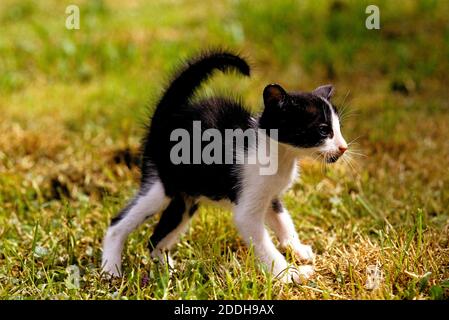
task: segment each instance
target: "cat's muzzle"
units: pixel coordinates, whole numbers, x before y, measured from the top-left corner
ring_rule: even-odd
[[[326,163],[335,163],[343,154],[344,153],[337,152],[335,153],[330,153],[322,154],[323,158]]]

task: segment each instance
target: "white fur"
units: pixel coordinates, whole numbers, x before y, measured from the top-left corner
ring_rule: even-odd
[[[290,268],[285,258],[275,247],[265,227],[265,222],[272,228],[283,247],[290,246],[298,257],[307,261],[313,261],[314,255],[310,246],[303,245],[300,241],[289,213],[284,209],[280,214],[273,211],[271,203],[273,199],[280,197],[296,178],[297,174],[297,162],[300,157],[313,155],[317,151],[321,153],[337,153],[341,147],[347,148],[347,144],[342,136],[338,118],[327,100],[323,99],[332,110],[332,126],[334,134],[332,139],[327,139],[323,146],[317,148],[299,149],[279,143],[276,151],[269,152],[270,157],[279,164],[275,175],[260,175],[261,165],[258,161],[257,150],[251,149],[247,152],[252,160],[247,162],[256,164],[247,164],[237,167],[242,169],[241,193],[238,202],[234,207],[234,220],[245,242],[249,245],[253,245],[257,256],[266,267],[270,268],[274,275],[280,275],[282,280],[287,282],[292,281],[300,282],[310,277],[313,273],[313,266],[302,266],[296,269]],[[103,270],[113,275],[121,275],[121,254],[126,237],[147,218],[164,209],[170,201],[166,196],[161,182],[157,180],[145,194],[137,197],[137,203],[133,206],[123,219],[109,229],[104,241],[103,257],[102,262]],[[176,243],[179,236],[188,226],[189,218],[187,210],[183,216],[181,224],[161,241],[152,252],[152,256],[163,260],[167,257],[167,262],[172,266],[171,257],[163,255]]]
[[[271,202],[285,191],[296,178],[297,174],[297,160],[301,152],[286,145],[279,144],[277,151],[269,154],[273,157],[277,157],[280,165],[276,174],[272,175],[260,175],[260,165],[257,160],[257,150],[251,149],[248,156],[256,158],[253,164],[243,165],[241,193],[238,204],[234,205],[234,217],[237,227],[248,246],[253,245],[256,253],[261,262],[283,281],[287,282],[294,281],[299,282],[310,277],[313,272],[313,266],[302,266],[297,269],[290,268],[285,258],[275,247],[265,227],[265,221],[271,226],[280,240],[283,246],[291,246],[294,251],[302,260],[313,260],[313,254],[310,247],[301,244],[291,219],[287,211],[280,213],[273,213]],[[119,222],[108,229],[104,242],[102,265],[104,272],[116,276],[121,275],[121,255],[124,243],[128,235],[149,217],[166,208],[169,202],[161,182],[157,180],[145,194],[137,197],[136,202]],[[189,220],[188,210],[185,211],[182,221],[178,227],[161,240],[152,252],[152,257],[157,258],[173,267],[173,263],[167,251],[174,245],[183,231],[187,228]]]
[[[279,197],[291,184],[296,179],[297,173],[296,165],[299,158],[306,156],[312,156],[315,152],[326,153],[340,153],[339,148],[347,148],[347,144],[341,134],[339,120],[329,102],[323,99],[330,106],[332,117],[333,138],[326,140],[323,146],[317,148],[299,149],[279,143],[277,152],[270,152],[271,156],[276,157],[279,164],[277,173],[273,175],[259,175],[259,164],[244,166],[242,186],[243,193],[234,209],[236,224],[246,243],[254,246],[255,252],[265,266],[272,267],[272,272],[276,275],[283,273],[282,280],[287,281],[301,281],[310,277],[313,273],[313,266],[302,266],[298,269],[288,269],[288,265],[284,257],[275,247],[264,226],[264,221],[272,228],[279,240],[282,247],[290,246],[298,257],[306,261],[314,261],[314,254],[310,246],[303,245],[300,241],[289,213],[285,209],[280,213],[275,213],[271,206],[272,199]],[[254,156],[255,152],[250,150],[249,157]]]
[[[103,271],[112,275],[117,276],[121,275],[121,255],[124,243],[128,235],[140,225],[149,217],[164,209],[169,204],[169,199],[165,194],[164,188],[162,184],[159,180],[156,180],[145,194],[136,196],[136,203],[116,225],[110,226],[105,237],[103,249],[102,264]]]
[[[314,268],[290,269],[285,258],[275,247],[265,227],[265,221],[270,222],[279,238],[283,238],[284,245],[291,244],[300,257],[310,260],[314,258],[310,248],[301,244],[288,213],[284,212],[279,220],[272,217],[271,201],[281,195],[290,185],[296,177],[297,171],[298,150],[279,143],[277,154],[270,153],[273,157],[278,157],[279,165],[277,173],[273,175],[259,175],[259,164],[245,165],[242,173],[243,177],[241,189],[242,193],[234,210],[235,223],[247,245],[253,245],[256,254],[263,264],[271,270],[275,276],[281,276],[282,281],[301,281],[311,275]],[[255,156],[254,150],[249,150],[249,156]]]
[[[330,103],[326,99],[322,98],[322,99],[329,107],[331,111],[332,115],[332,123],[333,137],[330,139],[326,139],[326,140],[323,146],[319,148],[321,152],[334,154],[340,152],[339,148],[347,149],[348,145],[342,135],[340,128],[340,124],[338,116],[335,113]]]
[[[274,211],[272,207],[270,206],[266,216],[266,221],[268,225],[275,233],[279,240],[281,247],[284,248],[290,247],[297,256],[301,259],[308,262],[312,262],[314,259],[314,255],[312,251],[311,246],[301,244],[297,233],[294,226],[292,219],[287,210],[283,207],[283,211],[279,213]]]
[[[193,204],[191,203],[186,203],[186,209],[182,216],[182,220],[179,225],[162,239],[158,243],[154,249],[151,253],[152,258],[158,259],[161,263],[167,263],[172,270],[174,267],[174,263],[168,251],[175,245],[182,233],[184,233],[188,227],[190,220],[189,210]]]

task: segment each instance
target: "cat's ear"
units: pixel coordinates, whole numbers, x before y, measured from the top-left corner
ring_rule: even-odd
[[[324,85],[317,88],[313,91],[313,95],[314,94],[321,97],[327,99],[325,100],[329,100],[332,97],[334,92],[334,88],[333,85]]]
[[[278,84],[270,84],[265,87],[263,94],[264,103],[266,107],[273,106],[279,106],[282,101],[284,100],[287,95],[286,91]]]

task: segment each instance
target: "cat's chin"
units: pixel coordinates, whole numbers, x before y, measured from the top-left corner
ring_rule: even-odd
[[[332,164],[330,163],[335,163],[338,159],[339,158],[335,158],[334,157],[326,159],[326,162]]]
[[[331,164],[337,162],[341,155],[342,154],[321,154],[321,155],[325,162]]]

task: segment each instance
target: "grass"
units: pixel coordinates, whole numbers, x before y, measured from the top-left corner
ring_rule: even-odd
[[[448,3],[443,1],[376,1],[381,13],[381,30],[366,30],[365,23],[367,2],[343,1],[216,1],[210,2],[186,1],[15,1],[7,0],[0,3],[0,220],[0,299],[425,299],[449,299],[449,180],[447,139],[449,44]],[[249,57],[254,71],[250,80],[218,75],[206,86],[205,93],[219,90],[239,93],[253,110],[260,110],[262,88],[269,82],[279,82],[291,90],[309,90],[324,83],[334,82],[337,90],[336,103],[348,110],[343,126],[344,136],[357,144],[352,166],[342,162],[325,169],[313,161],[303,160],[301,178],[284,197],[303,242],[312,245],[317,253],[316,276],[303,285],[282,285],[258,268],[251,250],[244,246],[232,222],[231,213],[214,207],[202,207],[173,253],[178,269],[172,275],[149,259],[146,244],[157,219],[132,234],[124,251],[124,278],[111,281],[101,279],[99,272],[102,239],[109,222],[136,189],[139,176],[137,151],[150,106],[157,100],[170,72],[179,60],[203,48],[221,46],[239,50]],[[81,30],[72,31],[65,29],[65,7],[73,2],[81,8]],[[367,288],[368,271],[374,268],[381,272],[378,289]],[[73,280],[73,272],[81,274],[79,283]]]

